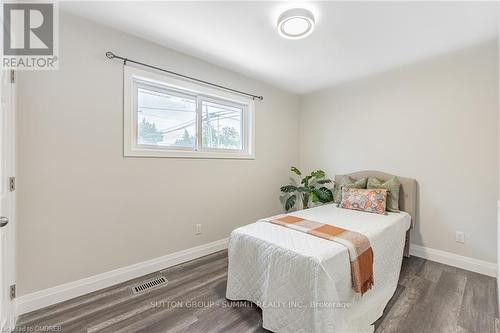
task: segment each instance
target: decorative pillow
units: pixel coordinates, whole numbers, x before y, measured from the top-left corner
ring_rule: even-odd
[[[397,177],[394,177],[384,182],[376,178],[369,177],[367,184],[367,189],[386,189],[388,193],[387,198],[387,211],[394,212],[399,212],[399,193],[401,184]]]
[[[342,199],[340,205],[343,208],[375,213],[380,214],[384,214],[386,209],[387,190],[383,189],[362,189],[348,188],[344,187],[342,190]]]
[[[367,182],[367,178],[361,178],[356,180],[349,176],[343,176],[341,179],[339,184],[335,184],[334,191],[334,203],[340,203],[342,198],[342,188],[351,188],[366,189]]]

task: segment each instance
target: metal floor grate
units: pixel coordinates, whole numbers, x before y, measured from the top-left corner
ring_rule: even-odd
[[[134,294],[141,293],[145,292],[151,289],[160,286],[165,285],[169,282],[168,281],[164,276],[160,276],[151,280],[149,280],[138,285],[132,287]]]

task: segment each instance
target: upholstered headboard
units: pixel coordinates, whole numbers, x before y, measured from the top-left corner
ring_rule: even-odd
[[[413,227],[417,219],[417,183],[415,179],[396,176],[401,183],[399,201],[399,209],[406,212],[411,216],[411,226]],[[342,177],[346,175],[355,179],[367,177],[376,177],[383,181],[388,180],[395,176],[390,174],[378,171],[360,171],[342,175],[335,175],[335,183],[339,184]],[[405,249],[405,255],[409,257],[409,249],[410,237],[408,231]]]

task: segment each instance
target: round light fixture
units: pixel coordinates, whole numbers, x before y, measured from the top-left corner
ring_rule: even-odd
[[[315,21],[314,16],[312,12],[306,9],[302,8],[294,8],[286,11],[281,14],[278,19],[277,26],[279,34],[282,36],[289,39],[298,39],[303,38],[311,34],[314,28]]]

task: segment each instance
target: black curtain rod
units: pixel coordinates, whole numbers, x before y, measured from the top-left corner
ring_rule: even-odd
[[[157,70],[181,77],[190,80],[202,83],[208,85],[216,87],[222,89],[251,97],[255,100],[255,99],[259,100],[263,100],[263,96],[259,96],[234,89],[220,85],[210,82],[195,78],[175,72],[167,70],[154,66],[137,61],[116,55],[112,52],[109,51],[105,54],[108,59],[118,59],[123,60],[124,66],[128,62],[134,63],[143,66]]]

